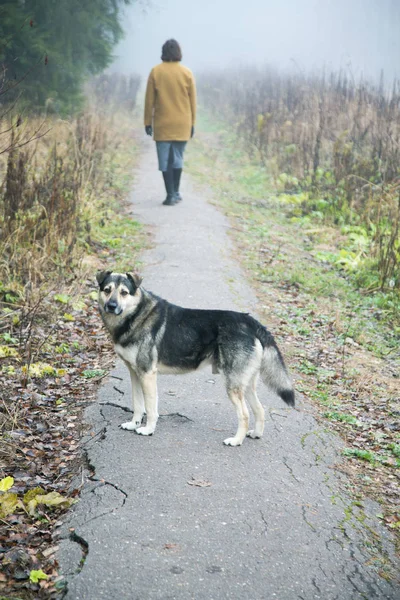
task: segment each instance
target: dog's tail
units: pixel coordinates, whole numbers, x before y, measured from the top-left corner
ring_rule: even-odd
[[[288,373],[282,356],[271,333],[261,326],[257,332],[257,336],[263,346],[263,354],[260,372],[261,378],[265,385],[266,385],[278,394],[287,405],[295,406],[295,395],[293,385]]]

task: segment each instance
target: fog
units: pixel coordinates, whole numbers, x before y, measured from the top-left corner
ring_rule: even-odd
[[[134,72],[146,75],[152,66],[160,62],[161,47],[166,39],[173,37],[180,42],[183,53],[183,62],[195,72],[211,67],[224,67],[239,64],[269,65],[306,71],[323,68],[332,69],[347,68],[357,79],[361,76],[376,80],[383,68],[387,81],[400,74],[400,0],[149,0],[142,0],[134,5],[125,9],[123,23],[125,38],[115,50],[115,62],[111,68],[127,74]]]

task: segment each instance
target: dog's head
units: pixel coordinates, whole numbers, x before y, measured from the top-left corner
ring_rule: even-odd
[[[127,274],[116,273],[109,271],[104,271],[97,273],[96,278],[99,285],[99,304],[100,310],[103,315],[110,315],[123,316],[135,310],[140,300],[141,295],[140,288],[142,279],[135,274],[125,273]]]

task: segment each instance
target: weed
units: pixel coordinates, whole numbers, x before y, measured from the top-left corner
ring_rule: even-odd
[[[323,416],[331,420],[338,421],[346,423],[358,425],[358,421],[354,416],[334,411],[328,411],[323,413]]]
[[[356,448],[346,448],[343,452],[343,456],[358,458],[362,460],[366,461],[374,465],[377,461],[377,455],[373,452],[368,450],[364,450]]]
[[[82,373],[83,377],[87,379],[102,377],[108,373],[103,369],[94,369],[90,370],[84,370]]]
[[[299,371],[306,374],[316,374],[318,370],[318,369],[314,364],[307,360],[304,360],[299,364],[298,369]]]
[[[392,452],[395,457],[400,458],[400,444],[393,443],[389,445],[389,448]]]

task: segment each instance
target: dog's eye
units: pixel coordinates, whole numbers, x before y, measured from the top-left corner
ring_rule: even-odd
[[[122,296],[127,296],[129,292],[125,290],[121,290],[121,292],[120,292]]]
[[[105,294],[109,294],[111,292],[111,288],[110,287],[106,287],[105,289],[104,287],[104,292]]]

